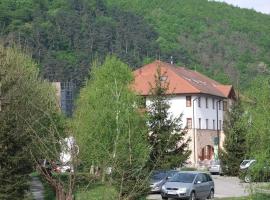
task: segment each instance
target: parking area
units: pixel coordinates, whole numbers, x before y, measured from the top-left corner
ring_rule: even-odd
[[[250,185],[246,183],[241,182],[237,177],[230,177],[215,175],[213,175],[212,178],[214,179],[215,187],[215,197],[218,198],[231,197],[235,197],[248,196],[249,195]],[[149,195],[148,198],[150,200],[161,200],[161,198],[159,194],[151,194],[153,195]]]

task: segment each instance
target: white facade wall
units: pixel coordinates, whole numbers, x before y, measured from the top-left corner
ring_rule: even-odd
[[[187,122],[187,118],[192,118],[192,128],[194,128],[194,122],[195,124],[195,128],[198,129],[207,129],[206,123],[206,119],[208,119],[208,130],[217,130],[217,102],[223,99],[214,96],[206,95],[192,95],[186,94],[188,95],[180,95],[174,96],[169,98],[170,107],[169,111],[173,116],[177,117],[183,114],[182,117],[183,124],[185,127]],[[222,101],[220,102],[221,106],[221,110],[220,110],[218,105],[218,127],[220,131],[220,122],[219,122],[221,119],[221,128],[222,130],[223,120],[223,103]],[[186,104],[186,96],[191,96],[191,107],[187,107]],[[147,106],[151,103],[148,97],[146,100],[146,104]],[[198,97],[200,97],[201,105],[199,108],[198,104]],[[208,100],[208,108],[206,108],[206,97]],[[201,127],[199,127],[199,119],[201,119]],[[213,100],[214,98],[214,102],[215,106],[213,110]],[[194,110],[194,120],[193,117],[193,108]],[[213,119],[214,121],[214,126],[213,123]]]

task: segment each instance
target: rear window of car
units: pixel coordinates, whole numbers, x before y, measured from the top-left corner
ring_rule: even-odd
[[[177,173],[179,174],[175,174],[168,182],[176,182],[187,183],[191,183],[193,182],[195,177],[196,177],[196,174],[190,173]]]
[[[209,163],[212,165],[219,165],[220,163],[220,161],[218,160],[214,160]]]

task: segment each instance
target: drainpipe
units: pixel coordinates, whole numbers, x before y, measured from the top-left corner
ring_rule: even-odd
[[[218,123],[219,125],[219,118],[218,113],[219,107],[219,103],[223,101],[222,98],[220,101],[219,99],[216,103],[216,107],[217,113],[216,111],[217,119],[217,138],[218,142],[217,140],[218,144],[218,153],[217,151],[218,155],[218,159],[219,159],[220,145],[220,139],[219,128]]]
[[[195,111],[194,107],[195,109],[195,105],[194,102],[198,99],[196,96],[196,98],[192,100],[193,114],[193,125],[192,123],[193,129],[193,139],[194,139],[193,143],[194,147],[193,146],[194,158],[194,162],[195,166],[197,164],[197,160],[196,155],[197,154],[196,149],[196,139],[195,128],[196,130],[195,123]]]

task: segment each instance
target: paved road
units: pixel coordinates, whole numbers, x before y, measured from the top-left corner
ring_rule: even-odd
[[[30,190],[34,198],[34,200],[44,200],[44,188],[41,182],[37,177],[33,177],[31,183]]]
[[[219,198],[228,197],[233,197],[248,196],[249,192],[249,184],[243,183],[236,177],[232,177],[216,176],[212,176],[214,180],[215,184],[215,197]],[[159,194],[155,194],[153,195],[149,195],[148,198],[150,200],[161,200],[161,198]]]

